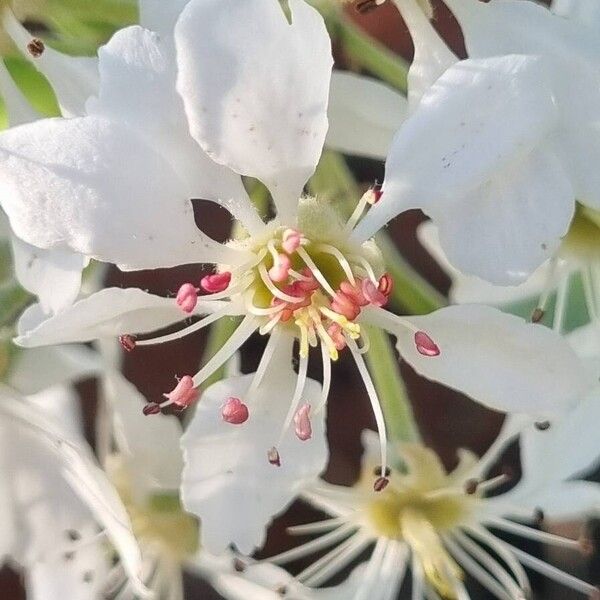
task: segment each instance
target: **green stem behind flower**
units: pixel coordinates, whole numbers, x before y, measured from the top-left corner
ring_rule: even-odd
[[[367,364],[375,385],[385,418],[388,436],[393,441],[415,442],[421,438],[399,369],[398,359],[387,333],[379,329],[368,327],[367,331],[370,342],[370,348],[366,356]],[[377,235],[377,243],[382,253],[386,267],[394,279],[393,304],[404,307],[410,314],[426,314],[446,304],[445,299],[405,261],[396,248],[393,242],[384,231]],[[343,214],[350,214],[361,193],[356,181],[341,155],[333,152],[324,152],[316,172],[309,184],[312,193],[336,203]]]
[[[334,42],[339,42],[346,53],[355,65],[368,71],[390,85],[402,92],[407,94],[407,80],[409,65],[404,59],[387,48],[377,40],[369,35],[353,22],[348,17],[337,5],[333,6],[331,2],[325,2],[321,0],[315,0],[313,3],[323,15],[331,37]]]
[[[383,330],[368,326],[367,331],[370,342],[370,348],[366,355],[366,361],[378,394],[385,418],[388,436],[392,441],[417,442],[421,439],[419,431],[402,377],[399,370],[398,360],[388,334]]]

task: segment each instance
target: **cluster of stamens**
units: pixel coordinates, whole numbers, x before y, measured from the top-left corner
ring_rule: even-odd
[[[266,226],[264,238],[248,238],[241,242],[251,258],[244,264],[230,270],[226,267],[202,278],[198,285],[187,281],[177,291],[175,302],[187,316],[197,313],[198,302],[220,301],[206,316],[177,332],[150,339],[139,340],[133,335],[122,335],[119,342],[128,352],[139,346],[169,342],[199,330],[226,315],[245,313],[244,321],[219,352],[194,376],[184,375],[172,391],[164,395],[164,401],[150,403],[144,409],[144,414],[159,414],[167,405],[183,411],[199,398],[199,386],[218,368],[257,330],[263,335],[286,331],[298,338],[300,362],[297,384],[279,440],[266,454],[270,463],[279,467],[281,460],[277,447],[290,427],[300,441],[308,441],[312,436],[312,418],[324,408],[331,379],[330,362],[338,359],[340,351],[349,348],[364,380],[380,431],[382,452],[382,474],[375,483],[375,489],[380,492],[387,486],[385,425],[376,392],[361,356],[369,349],[369,340],[360,322],[362,312],[368,308],[381,308],[387,304],[393,289],[393,280],[388,273],[382,273],[377,249],[367,245],[354,246],[349,243],[349,234],[368,207],[381,199],[381,190],[375,187],[366,192],[345,224],[326,214],[321,222],[321,208],[307,199],[307,217],[298,217],[298,227]],[[322,400],[314,407],[302,401],[309,350],[321,346],[324,374]],[[231,397],[224,400],[220,410],[223,421],[234,426],[242,425],[251,417],[248,405],[239,398]],[[433,357],[440,354],[439,348],[430,337],[407,321],[406,326],[413,332],[415,347],[423,356]],[[261,382],[260,367],[246,397],[251,396]],[[266,366],[274,350],[267,349],[263,358]]]

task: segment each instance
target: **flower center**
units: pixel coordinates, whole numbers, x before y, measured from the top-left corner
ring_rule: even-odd
[[[462,576],[461,570],[444,546],[442,537],[446,533],[466,523],[480,500],[479,493],[487,484],[482,484],[480,490],[474,481],[462,481],[445,472],[437,456],[429,449],[417,445],[404,447],[403,454],[406,459],[407,472],[391,471],[389,484],[381,493],[368,495],[363,512],[364,525],[373,531],[375,536],[406,542],[418,556],[426,577],[444,598],[454,598],[455,579]],[[371,479],[371,473],[366,473],[362,480]]]
[[[391,289],[391,281],[387,275],[377,275],[374,267],[360,248],[348,249],[313,238],[298,229],[279,227],[266,242],[258,244],[256,249],[257,263],[252,269],[241,276],[252,281],[244,293],[244,302],[248,312],[264,319],[260,332],[266,334],[276,326],[282,326],[294,331],[299,339],[301,356],[307,356],[310,347],[316,347],[319,342],[325,345],[332,360],[337,360],[339,351],[346,347],[346,337],[356,340],[362,336],[361,327],[356,321],[363,308],[368,305],[381,306],[386,305]]]
[[[158,545],[168,556],[177,561],[183,561],[194,555],[198,551],[199,537],[198,522],[183,510],[177,493],[158,493],[146,495],[141,499],[134,491],[133,481],[127,468],[117,456],[112,456],[109,465],[109,473],[130,518],[135,536],[141,544]]]
[[[568,232],[564,239],[559,253],[567,258],[571,257],[586,262],[592,260],[596,261],[600,259],[600,213],[592,209],[578,205],[573,219]]]

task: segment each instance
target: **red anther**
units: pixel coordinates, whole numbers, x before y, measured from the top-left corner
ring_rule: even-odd
[[[373,485],[374,491],[379,492],[383,491],[388,485],[390,480],[386,477],[380,477],[378,478],[377,478]]]
[[[305,404],[299,408],[294,417],[295,431],[297,437],[302,441],[308,441],[312,436],[312,427],[310,419],[310,413],[311,407],[309,404]]]
[[[179,289],[176,298],[176,302],[185,313],[192,313],[197,304],[198,298],[197,293],[198,289],[190,283],[184,283]]]
[[[362,281],[362,292],[365,298],[368,300],[369,304],[380,307],[384,306],[388,301],[388,297],[380,291],[373,281],[367,278]]]
[[[279,254],[277,259],[269,270],[268,273],[270,279],[274,282],[282,282],[287,280],[289,275],[289,271],[291,267],[291,261],[289,257],[285,254]]]
[[[301,274],[311,279],[308,281],[304,281],[300,280],[294,283],[297,287],[305,292],[310,292],[315,291],[319,289],[320,285],[309,268],[305,267],[301,272]]]
[[[229,397],[222,408],[222,417],[225,422],[236,425],[242,424],[248,420],[249,416],[249,409],[239,398]]]
[[[267,454],[268,460],[270,464],[279,467],[281,466],[281,461],[280,456],[278,451],[275,447],[271,447],[273,448],[270,448]]]
[[[353,299],[339,290],[335,295],[331,302],[331,309],[335,312],[346,317],[350,322],[356,319],[360,313],[360,307]]]
[[[432,357],[438,356],[440,353],[440,349],[431,338],[429,335],[422,331],[417,331],[414,336],[414,339],[417,350],[419,353],[425,356]]]
[[[384,273],[380,278],[378,282],[378,287],[379,291],[383,294],[389,299],[390,296],[393,290],[393,280],[389,273]]]
[[[183,409],[188,407],[199,398],[199,390],[194,387],[193,377],[185,374],[179,381],[174,389],[170,393],[162,395],[172,403]]]
[[[143,414],[147,416],[149,415],[153,415],[158,414],[161,412],[161,408],[159,404],[157,403],[152,402],[147,404],[143,407]]]
[[[346,339],[343,334],[341,326],[336,323],[333,323],[328,327],[327,332],[331,338],[335,346],[338,351],[342,351],[347,345]]]
[[[293,254],[301,244],[302,236],[297,230],[289,228],[284,231],[282,235],[282,247],[287,254]]]
[[[121,346],[125,351],[130,352],[134,350],[136,346],[136,337],[131,335],[127,334],[119,336],[119,342]]]
[[[224,272],[214,274],[203,277],[200,283],[201,288],[208,293],[218,293],[224,291],[230,284],[232,276],[231,272],[226,271]]]
[[[344,294],[352,299],[354,303],[360,306],[365,306],[369,304],[369,301],[365,297],[362,292],[359,285],[355,286],[348,281],[343,281],[340,285],[340,289]]]

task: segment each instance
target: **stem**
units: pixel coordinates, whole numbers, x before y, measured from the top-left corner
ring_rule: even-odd
[[[32,296],[16,282],[12,281],[8,281],[0,286],[0,326],[10,325],[28,304],[31,302]]]
[[[385,82],[406,94],[408,89],[407,80],[409,65],[403,58],[390,50],[374,38],[369,35],[353,22],[348,17],[338,6],[334,7],[317,2],[317,6],[323,15],[331,37],[335,41],[341,43],[345,51],[351,59],[354,65],[367,70]]]
[[[370,341],[370,348],[365,357],[368,367],[373,379],[385,418],[388,435],[391,441],[416,442],[420,441],[420,436],[411,405],[399,368],[398,360],[388,334],[381,329],[370,326],[366,328]]]

